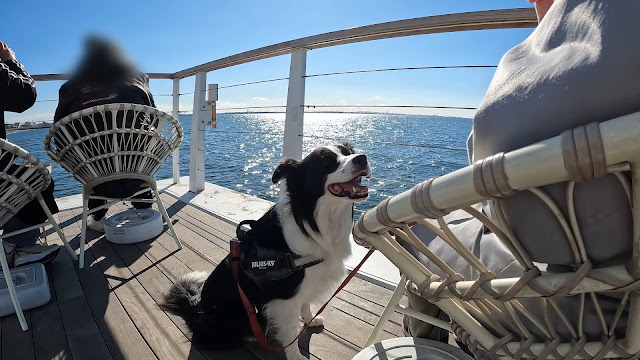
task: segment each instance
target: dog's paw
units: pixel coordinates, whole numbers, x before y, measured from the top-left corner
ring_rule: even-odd
[[[308,318],[302,317],[302,321],[310,327],[316,327],[323,326],[324,322],[324,317],[320,316],[317,316],[316,318],[311,321],[310,320],[312,319]]]

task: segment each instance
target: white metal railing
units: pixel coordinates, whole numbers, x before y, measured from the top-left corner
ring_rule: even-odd
[[[204,169],[205,129],[211,114],[206,99],[206,80],[208,72],[281,55],[291,54],[284,134],[283,139],[283,156],[302,158],[302,147],[305,103],[306,55],[308,50],[345,44],[398,37],[458,31],[536,27],[537,19],[533,8],[482,11],[424,17],[376,24],[325,33],[297,39],[267,46],[226,57],[172,73],[147,73],[151,79],[173,79],[173,116],[177,118],[179,114],[179,98],[180,94],[179,80],[191,76],[196,76],[194,93],[189,170],[189,191],[198,192],[204,190]],[[70,76],[66,74],[41,74],[32,76],[37,81],[67,80]],[[173,155],[173,182],[178,183],[180,176],[178,149]]]

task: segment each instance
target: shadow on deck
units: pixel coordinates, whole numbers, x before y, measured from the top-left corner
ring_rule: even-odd
[[[235,231],[234,226],[181,201],[174,196],[163,194],[163,200],[184,247],[178,252],[174,241],[166,232],[153,240],[132,245],[119,245],[108,242],[102,234],[89,231],[87,238],[88,249],[85,253],[85,269],[78,269],[77,265],[63,249],[55,260],[47,265],[52,298],[47,305],[24,312],[30,329],[22,333],[15,314],[0,319],[0,358],[9,360],[18,359],[136,359],[191,359],[195,360],[232,359],[284,359],[284,354],[261,349],[254,343],[247,343],[243,348],[222,352],[201,351],[191,344],[188,328],[181,318],[162,311],[157,305],[175,280],[184,273],[196,270],[209,271],[228,253],[228,243]],[[300,349],[312,359],[350,359],[360,350],[391,295],[391,291],[355,277],[333,301],[324,313],[326,319],[324,329],[309,329],[300,339]],[[79,246],[81,209],[75,208],[56,214],[57,218],[74,250]],[[402,336],[401,315],[396,312],[380,335],[380,339]],[[48,235],[48,243],[62,243],[54,232]],[[121,203],[111,207],[110,212],[117,212],[127,207]]]

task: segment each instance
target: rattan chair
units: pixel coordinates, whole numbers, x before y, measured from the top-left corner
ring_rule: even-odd
[[[170,234],[174,239],[179,249],[183,248],[157,191],[155,175],[165,159],[180,145],[183,137],[183,131],[179,122],[171,116],[160,110],[142,105],[121,103],[95,106],[71,114],[56,122],[45,137],[45,150],[50,157],[68,171],[83,185],[83,209],[79,267],[84,268],[84,257],[87,221],[88,215],[117,201],[151,202],[156,203],[167,224]],[[110,181],[124,179],[139,179],[148,187],[127,198],[108,198],[94,195],[92,191],[96,185]],[[88,206],[89,199],[107,200],[106,204],[89,211]],[[154,199],[133,199],[133,197],[151,189]]]
[[[77,259],[75,252],[70,246],[42,197],[41,192],[48,187],[51,181],[51,177],[48,168],[28,152],[18,146],[0,138],[0,228],[6,224],[14,215],[31,201],[36,198],[47,216],[47,222],[8,233],[0,233],[0,245],[3,239],[48,225],[53,227],[69,252],[73,259]],[[28,329],[13,283],[10,279],[10,271],[4,250],[0,248],[0,260],[4,279],[6,282],[13,305],[23,331]]]
[[[632,245],[625,264],[596,267],[586,250],[574,205],[574,192],[576,183],[614,173],[632,205],[640,201],[639,169],[640,149],[640,112],[622,117],[573,129],[542,142],[510,152],[498,154],[446,175],[426,181],[403,193],[385,200],[359,218],[353,229],[354,238],[359,244],[379,250],[399,268],[403,277],[367,343],[371,345],[392,313],[397,311],[450,331],[478,358],[575,359],[601,359],[605,358],[640,359],[640,260],[640,207],[632,207],[633,227]],[[541,271],[512,229],[506,226],[505,213],[498,200],[523,192],[534,194],[547,208],[563,230],[574,260],[570,272]],[[456,238],[443,216],[461,209],[478,220],[495,235],[522,267],[522,276],[500,279]],[[409,226],[409,222],[418,222],[435,233],[473,269],[476,276],[472,279],[466,278],[452,268],[420,241]],[[417,312],[400,305],[399,301],[406,290],[435,302],[452,320],[447,322]],[[563,211],[541,187],[555,183],[565,184],[567,209]],[[473,205],[489,200],[497,207],[493,222]],[[421,252],[420,261],[396,240],[398,236]],[[613,305],[604,312],[601,300],[605,295],[609,300],[615,292]],[[597,319],[597,325],[587,330],[585,320],[587,316]],[[560,305],[571,300],[576,306],[570,309]],[[628,180],[629,171],[634,187]],[[434,265],[428,269],[424,263]]]

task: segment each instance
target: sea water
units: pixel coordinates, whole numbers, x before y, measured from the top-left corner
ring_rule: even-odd
[[[367,210],[385,198],[408,190],[414,185],[429,178],[442,175],[467,165],[466,140],[471,129],[471,119],[418,115],[339,113],[306,113],[304,120],[303,155],[318,146],[350,141],[358,151],[367,155],[373,170],[373,177],[369,182],[371,198],[355,207],[359,211]],[[271,183],[271,176],[282,155],[282,143],[284,128],[284,113],[217,114],[217,129],[207,128],[205,134],[205,181],[272,201],[277,201],[279,186]],[[48,128],[8,133],[8,140],[22,147],[44,162],[51,163],[43,148],[43,141]],[[52,176],[55,182],[55,197],[61,197],[81,193],[81,185],[67,172],[57,164],[53,164]],[[180,121],[186,134],[180,147],[180,165],[181,175],[188,175],[191,125],[191,115],[180,115]],[[172,178],[172,165],[170,156],[157,174],[157,179]]]

